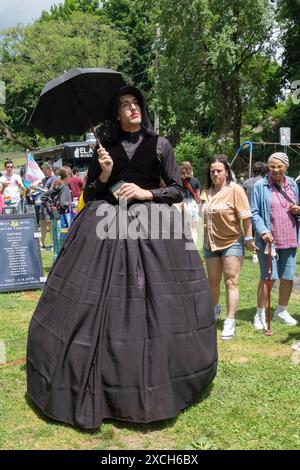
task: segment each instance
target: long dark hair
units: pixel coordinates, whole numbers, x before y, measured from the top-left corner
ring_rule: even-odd
[[[141,109],[141,119],[142,117],[141,127],[144,131],[144,132],[152,135],[156,135],[149,117],[147,108],[146,99],[138,88],[130,85],[121,88],[113,98],[110,106],[109,107],[109,112],[107,115],[107,119],[98,131],[98,135],[103,146],[109,148],[116,144],[119,140],[121,129],[120,124],[117,118],[119,109],[119,101],[120,97],[126,94],[133,95],[137,99]]]
[[[228,173],[227,179],[227,183],[229,183],[234,180],[233,179],[231,170],[230,166],[228,162],[228,157],[224,154],[216,154],[211,160],[209,163],[206,177],[206,181],[205,188],[207,189],[211,188],[213,184],[210,173],[211,165],[216,162],[221,163],[224,165],[225,169]]]

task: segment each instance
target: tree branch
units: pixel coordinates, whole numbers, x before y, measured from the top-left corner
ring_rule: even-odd
[[[3,120],[0,120],[0,123],[3,131],[7,139],[12,142],[21,146],[24,150],[28,149],[34,151],[32,150],[36,150],[37,149],[27,142],[25,142],[18,137]]]

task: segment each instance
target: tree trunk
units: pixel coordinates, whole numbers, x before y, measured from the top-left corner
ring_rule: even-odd
[[[236,152],[240,146],[240,137],[242,125],[242,103],[240,91],[240,83],[239,76],[236,76],[234,81],[232,85],[232,90],[233,94],[232,98],[233,104],[233,110],[232,123],[233,127],[232,130],[233,134],[234,148]]]
[[[233,108],[232,106],[233,111],[232,116],[232,130],[234,150],[234,155],[239,148],[241,144],[241,140],[240,135],[241,137],[242,119],[242,103],[240,89],[240,82],[238,73],[237,72],[234,81],[233,79],[232,88],[232,100]],[[235,165],[235,171],[238,175],[244,170],[243,166],[244,166],[243,162],[241,158],[237,158]]]

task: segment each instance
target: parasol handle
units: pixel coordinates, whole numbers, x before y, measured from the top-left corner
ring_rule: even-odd
[[[100,149],[104,149],[104,148],[101,143],[99,138],[96,134],[96,130],[95,129],[91,124],[90,128],[91,128],[97,143]],[[87,120],[89,120],[87,114],[86,116]]]

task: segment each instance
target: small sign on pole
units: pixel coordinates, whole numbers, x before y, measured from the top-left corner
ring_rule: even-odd
[[[291,128],[287,127],[281,127],[280,130],[280,144],[283,146],[289,146],[291,143]]]

